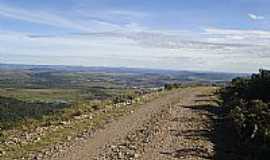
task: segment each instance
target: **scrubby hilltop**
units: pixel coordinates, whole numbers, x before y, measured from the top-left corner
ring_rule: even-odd
[[[270,159],[270,93],[270,71],[266,70],[260,70],[258,74],[254,74],[250,77],[242,78],[236,78],[232,80],[231,84],[222,90],[220,94],[221,98],[223,101],[224,111],[225,111],[229,121],[232,122],[233,130],[239,138],[239,148],[244,155],[246,155],[245,159]]]

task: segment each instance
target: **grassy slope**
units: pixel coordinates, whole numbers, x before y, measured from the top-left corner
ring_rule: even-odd
[[[12,130],[2,131],[2,143],[0,144],[0,148],[5,148],[6,153],[2,158],[12,159],[22,157],[20,156],[26,155],[32,152],[35,153],[49,147],[54,144],[59,144],[63,143],[67,141],[67,137],[74,138],[78,135],[86,130],[92,129],[103,125],[108,122],[106,120],[113,118],[114,119],[122,115],[130,112],[131,110],[136,109],[136,103],[134,107],[115,107],[108,101],[97,101],[94,103],[81,103],[71,107],[65,109],[61,112],[62,114],[55,117],[51,115],[47,116],[43,116],[41,121],[39,120],[29,120],[23,125]],[[42,127],[45,131],[40,135],[34,136],[33,140],[29,141],[25,141],[25,137],[20,135],[30,134],[34,132],[38,133],[37,129],[41,129]],[[163,94],[162,92],[158,95],[155,93],[141,100],[138,104],[143,103]],[[85,118],[78,119],[80,116]],[[15,139],[18,142],[13,143]],[[8,144],[5,142],[13,142]],[[21,142],[20,139],[24,139]]]

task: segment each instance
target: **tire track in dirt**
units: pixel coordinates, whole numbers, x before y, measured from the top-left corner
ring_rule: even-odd
[[[157,160],[174,159],[210,159],[213,155],[213,145],[208,139],[204,139],[195,135],[199,133],[211,132],[211,126],[206,124],[211,121],[204,115],[203,111],[195,111],[190,107],[195,105],[199,95],[210,89],[206,87],[193,87],[172,91],[168,94],[158,99],[143,105],[132,114],[122,117],[118,120],[106,125],[103,129],[99,129],[92,138],[89,138],[84,144],[80,144],[77,146],[55,156],[51,159],[64,160],[116,160],[121,159],[125,160],[142,159],[149,160],[153,159]]]
[[[213,102],[211,101],[211,97],[206,95],[201,98],[202,91],[196,91],[187,98],[176,105],[171,109],[169,114],[169,118],[165,119],[163,123],[163,126],[159,135],[156,135],[151,144],[150,144],[144,148],[145,151],[143,155],[140,159],[150,160],[174,160],[178,159],[191,160],[201,160],[214,159],[215,152],[214,149],[214,142],[211,140],[215,137],[213,130],[213,123],[212,118],[216,115],[213,115],[205,109],[209,107],[214,107],[216,106],[211,106]],[[211,90],[204,90],[203,92],[208,92]]]
[[[146,122],[150,120],[153,115],[160,113],[162,109],[167,107],[168,105],[175,104],[181,99],[184,99],[187,94],[193,92],[196,88],[188,88],[184,89],[176,90],[170,92],[164,96],[141,106],[132,114],[122,117],[118,120],[104,126],[104,129],[100,129],[96,131],[95,135],[94,135],[88,140],[82,144],[77,144],[79,145],[68,150],[54,155],[51,159],[59,160],[63,159],[64,160],[84,160],[94,159],[98,154],[102,153],[102,149],[107,145],[112,144],[117,141],[126,137],[128,133],[133,131],[137,128],[141,126]]]

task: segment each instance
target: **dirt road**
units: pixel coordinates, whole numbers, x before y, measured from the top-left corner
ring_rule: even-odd
[[[213,96],[209,95],[216,89],[208,87],[196,87],[177,90],[158,99],[143,105],[133,113],[125,116],[108,124],[102,129],[98,130],[93,137],[89,138],[86,142],[54,156],[52,159],[63,160],[115,160],[120,159],[127,160],[138,159],[151,160],[196,159],[213,159],[214,154],[214,145],[211,139],[213,135],[212,126],[212,119],[216,117],[208,110],[213,103]]]

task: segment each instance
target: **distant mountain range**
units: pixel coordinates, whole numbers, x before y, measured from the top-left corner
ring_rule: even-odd
[[[105,67],[93,67],[75,66],[53,65],[32,65],[12,64],[0,64],[0,72],[7,71],[18,71],[16,72],[22,71],[30,73],[39,73],[50,72],[73,73],[97,73],[122,74],[126,74],[140,76],[159,76],[164,77],[164,76],[168,77],[173,80],[182,81],[186,81],[209,82],[218,82],[229,81],[236,77],[240,77],[247,76],[250,74],[240,73],[231,73],[211,72],[207,72],[185,71],[167,70],[153,69],[131,68],[127,68],[121,67],[117,68]]]

